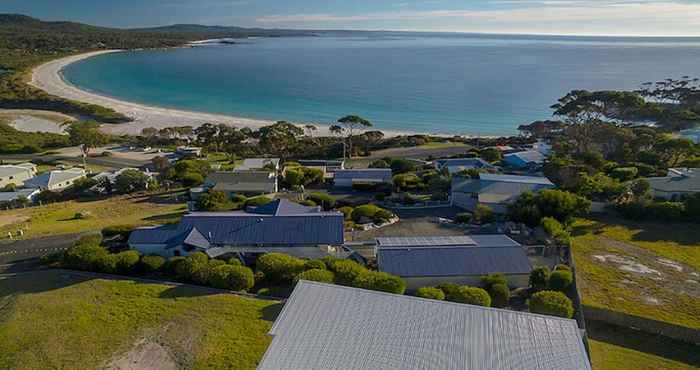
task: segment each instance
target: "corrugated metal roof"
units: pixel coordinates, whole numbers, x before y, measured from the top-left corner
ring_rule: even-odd
[[[546,157],[541,152],[534,150],[529,150],[531,151],[526,151],[508,154],[503,157],[507,160],[510,158],[517,158],[522,161],[526,163],[534,163],[539,164],[543,163]]]
[[[386,249],[391,248],[422,247],[443,247],[452,246],[463,247],[467,246],[490,247],[501,247],[520,246],[520,244],[503,234],[485,234],[481,235],[442,236],[397,237],[382,237],[376,238],[377,247]]]
[[[261,169],[270,164],[276,167],[279,165],[280,159],[278,158],[248,158],[243,161],[242,165],[236,168],[238,170]]]
[[[81,169],[70,169],[68,170],[57,170],[46,172],[26,181],[24,186],[30,187],[47,188],[68,181],[73,181],[79,178],[85,177],[85,171]]]
[[[319,213],[321,212],[321,207],[309,207],[281,198],[279,198],[265,205],[255,208],[252,212],[256,214],[275,215],[279,216],[284,215],[295,215]]]
[[[0,192],[0,202],[9,202],[17,200],[22,197],[29,199],[38,194],[40,189],[30,188],[32,189],[19,189],[13,192]]]
[[[270,331],[273,339],[257,369],[417,369],[490,369],[587,370],[591,369],[576,321],[568,319],[418,298],[313,282],[300,281]]]
[[[480,174],[480,179],[486,181],[500,182],[519,183],[549,185],[553,186],[554,184],[548,179],[544,177],[526,176],[511,175],[493,174],[483,173],[485,174]]]
[[[685,171],[682,175],[678,175],[662,177],[654,177],[646,179],[649,183],[652,190],[667,192],[678,192],[689,193],[700,192],[700,176],[691,172]]]
[[[441,159],[434,161],[438,169],[441,169],[445,167],[462,167],[465,169],[470,168],[474,168],[478,169],[483,168],[491,168],[495,167],[483,159],[476,157],[478,158],[467,158],[445,159]]]
[[[392,178],[392,174],[391,169],[345,169],[335,171],[334,177],[337,179],[348,179],[371,180],[377,180],[385,182],[390,182]]]
[[[456,247],[399,248],[379,249],[377,255],[379,270],[392,274],[405,277],[452,276],[478,276],[493,273],[516,274],[528,274],[533,269],[523,248],[519,246],[511,247],[483,247],[467,246],[462,248]]]

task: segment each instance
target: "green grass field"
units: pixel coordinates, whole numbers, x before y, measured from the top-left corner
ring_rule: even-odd
[[[146,196],[129,197],[121,196],[103,200],[89,201],[71,201],[21,209],[0,211],[0,236],[5,237],[9,231],[14,233],[20,229],[24,230],[25,237],[32,237],[92,231],[98,231],[104,227],[116,225],[145,225],[162,223],[177,220],[186,209],[184,203],[175,203],[169,200],[156,197]],[[75,219],[75,214],[79,212],[88,212],[91,216],[86,219]]]
[[[0,277],[0,369],[100,369],[130,352],[138,341],[154,342],[165,348],[179,368],[196,369],[251,369],[256,367],[271,339],[267,334],[281,306],[278,302],[247,298],[226,294],[217,294],[204,288],[181,287],[125,281],[92,279],[55,270],[34,273],[30,276]]]
[[[636,223],[618,219],[607,218],[603,220],[579,220],[574,226],[573,252],[576,261],[578,282],[584,304],[668,322],[694,328],[700,328],[700,274],[700,236],[696,225],[664,223]]]
[[[588,322],[587,325],[593,368],[597,370],[626,370],[630,369],[641,370],[687,370],[700,368],[700,347],[628,329],[620,328],[594,322]]]

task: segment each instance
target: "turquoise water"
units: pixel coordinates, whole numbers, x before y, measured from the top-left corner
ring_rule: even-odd
[[[550,37],[400,34],[358,34],[354,35],[293,38],[276,38],[248,40],[236,45],[218,45],[168,50],[132,52],[103,55],[70,65],[63,71],[67,80],[79,87],[125,100],[159,106],[252,118],[328,124],[347,114],[359,114],[371,120],[377,129],[442,133],[491,135],[516,133],[517,125],[551,117],[550,105],[571,89],[635,89],[643,82],[687,75],[700,77],[700,39],[647,40],[639,39]]]

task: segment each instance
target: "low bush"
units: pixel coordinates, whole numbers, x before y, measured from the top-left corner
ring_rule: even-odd
[[[317,205],[318,204],[311,200],[306,199],[298,203],[304,206],[311,207],[316,207]]]
[[[201,252],[196,252],[186,256],[182,262],[178,262],[175,268],[175,274],[178,279],[186,281],[201,282],[202,278],[202,275],[199,270],[207,267],[208,261],[209,259],[207,255]]]
[[[404,294],[406,287],[404,280],[399,277],[384,272],[372,271],[366,270],[357,277],[353,283],[353,286],[360,288],[371,290],[380,291],[397,294]]]
[[[318,205],[320,205],[324,210],[328,210],[332,209],[335,205],[336,201],[335,197],[325,193],[310,193],[307,197],[307,199],[312,201]]]
[[[118,236],[122,237],[124,239],[128,239],[131,233],[135,229],[135,225],[117,225],[113,226],[109,226],[102,229],[102,237],[107,238]]]
[[[563,264],[557,264],[554,269],[556,271],[571,271],[571,267],[567,265]]]
[[[441,289],[433,287],[421,287],[423,288],[419,288],[416,292],[416,296],[419,297],[428,299],[441,300],[445,300],[445,294]]]
[[[110,253],[105,248],[93,243],[84,243],[80,244],[76,243],[77,244],[66,251],[63,261],[63,266],[72,269],[87,271],[95,271],[100,267],[96,263]]]
[[[486,290],[481,288],[466,286],[461,286],[454,295],[452,295],[450,300],[454,302],[468,304],[490,307],[491,305],[491,298]]]
[[[373,221],[378,224],[385,223],[389,221],[394,217],[393,213],[389,211],[384,209],[379,209],[375,214],[373,218]]]
[[[370,221],[374,216],[381,208],[375,205],[371,204],[365,204],[367,205],[362,205],[355,208],[352,212],[351,216],[352,220],[359,223],[364,222]]]
[[[550,290],[565,292],[569,289],[573,282],[573,276],[570,271],[560,270],[554,270],[550,275],[548,285]]]
[[[249,198],[244,202],[245,207],[256,207],[264,205],[269,203],[273,200],[265,196],[256,196],[258,197]]]
[[[366,268],[356,262],[349,260],[337,260],[332,262],[330,270],[334,272],[336,277],[336,282],[341,285],[352,286],[357,278],[363,273],[368,270]]]
[[[89,234],[91,235],[86,235],[79,238],[74,244],[75,246],[82,245],[101,245],[101,244],[103,240],[102,235],[98,234]]]
[[[133,273],[136,269],[136,267],[140,260],[140,255],[137,251],[133,250],[127,250],[119,253],[115,255],[117,260],[116,268],[118,273],[122,274],[126,274]]]
[[[308,270],[317,269],[326,270],[327,268],[326,264],[323,261],[319,260],[308,260],[304,262],[304,270]]]
[[[497,283],[491,286],[488,292],[491,298],[492,306],[498,308],[503,308],[507,307],[510,297],[510,290],[506,284]]]
[[[182,184],[186,187],[191,187],[200,185],[204,182],[204,178],[201,174],[192,172],[189,172],[182,175]]]
[[[224,264],[211,268],[209,279],[211,286],[222,289],[228,289],[238,291],[247,291],[254,286],[255,281],[253,271],[248,267]]]
[[[117,268],[118,258],[116,254],[105,254],[99,258],[95,263],[92,269],[93,271],[111,274],[117,273]]]
[[[567,296],[560,292],[552,291],[542,291],[534,294],[528,301],[529,311],[533,313],[569,318],[573,317],[574,310],[572,302]]]
[[[447,300],[449,301],[453,301],[456,294],[457,294],[460,287],[459,285],[452,283],[443,283],[439,285],[438,284],[437,288],[443,291]]]
[[[338,209],[339,212],[343,213],[345,220],[351,220],[352,218],[353,208],[349,206],[345,206]]]
[[[544,266],[540,266],[533,269],[530,274],[529,279],[529,286],[536,290],[540,290],[545,289],[548,285],[550,275],[550,271],[548,267]]]
[[[624,182],[629,181],[634,179],[638,176],[639,170],[635,167],[620,167],[616,168],[610,172],[610,177],[619,180],[620,182]]]
[[[473,213],[473,220],[477,223],[488,223],[494,221],[494,213],[492,209],[488,206],[482,204],[478,204],[475,209]]]
[[[265,278],[268,282],[275,283],[291,282],[297,274],[301,273],[304,269],[304,261],[300,259],[284,254],[275,253],[270,253],[262,256],[257,259],[256,268],[264,274]]]
[[[329,271],[325,269],[310,269],[303,272],[297,275],[293,281],[297,282],[300,280],[305,280],[326,283],[333,283],[335,279],[335,276],[333,272]]]
[[[466,224],[470,223],[472,219],[472,215],[469,213],[465,213],[458,213],[455,218],[454,221],[457,223],[462,224]]]
[[[508,283],[506,278],[503,274],[499,273],[493,273],[495,274],[491,274],[483,276],[482,275],[481,282],[481,286],[488,291],[489,290],[490,290],[493,285],[500,284],[507,285]]]
[[[185,257],[181,256],[175,256],[173,257],[172,257],[168,260],[163,268],[164,272],[165,272],[171,275],[176,275],[178,270],[178,266],[185,261]]]
[[[160,271],[164,267],[166,263],[165,259],[163,257],[156,255],[148,255],[142,257],[139,266],[139,271],[146,273],[152,273]]]

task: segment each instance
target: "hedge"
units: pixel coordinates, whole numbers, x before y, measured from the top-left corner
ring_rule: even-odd
[[[269,203],[273,200],[265,196],[257,196],[259,197],[254,197],[250,198],[245,201],[245,207],[256,207],[264,205]]]
[[[326,283],[332,283],[335,281],[335,277],[334,273],[325,269],[310,269],[297,275],[294,279],[295,282],[298,282],[300,280],[305,280]]]
[[[127,250],[119,253],[115,255],[117,260],[116,264],[117,272],[122,274],[126,274],[133,273],[136,269],[136,267],[140,260],[140,255],[137,251],[133,250]]]
[[[419,288],[416,292],[416,296],[419,297],[428,299],[441,300],[445,300],[445,294],[441,289],[433,287],[421,287],[423,288]]]
[[[165,266],[166,262],[164,258],[160,256],[155,255],[142,256],[139,266],[139,271],[146,273],[151,273],[159,271]]]
[[[304,262],[304,270],[310,270],[315,269],[326,270],[327,268],[326,264],[323,261],[319,260],[308,260]]]
[[[532,270],[529,277],[529,284],[531,288],[538,289],[544,289],[547,287],[550,275],[550,271],[548,267],[544,266],[540,266]]]
[[[366,271],[366,268],[356,262],[349,260],[337,260],[332,262],[330,270],[334,272],[336,277],[336,283],[343,285],[352,286],[359,275],[360,275]]]
[[[506,277],[501,273],[495,273],[487,275],[481,277],[481,283],[482,287],[488,291],[493,285],[500,284],[507,285],[508,283]]]
[[[404,280],[399,277],[383,272],[366,270],[366,271],[360,274],[354,281],[353,286],[360,288],[371,290],[380,291],[397,294],[404,294],[406,287]]]
[[[291,282],[295,276],[304,270],[304,261],[300,259],[284,254],[278,253],[269,253],[258,258],[256,264],[257,270],[261,271],[264,275],[266,280],[273,283]]]
[[[492,306],[498,308],[503,308],[507,306],[509,302],[510,296],[510,291],[507,285],[498,283],[491,286],[489,290],[489,294],[491,298],[492,302]]]
[[[67,267],[72,269],[88,271],[98,269],[98,262],[110,253],[106,249],[98,245],[89,243],[83,244],[77,244],[66,251],[63,260],[63,264]]]
[[[572,302],[567,296],[560,292],[552,291],[541,291],[533,295],[528,302],[529,310],[530,312],[534,313],[557,316],[566,318],[570,318],[573,316],[574,310]]]
[[[323,193],[312,193],[307,196],[307,199],[312,201],[317,204],[322,206],[324,210],[330,210],[335,206],[336,200],[333,196]]]
[[[212,268],[209,276],[210,284],[214,287],[222,289],[228,289],[238,291],[247,291],[255,285],[253,270],[247,267],[237,265],[223,264]]]

